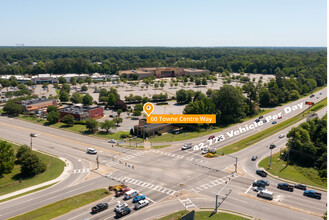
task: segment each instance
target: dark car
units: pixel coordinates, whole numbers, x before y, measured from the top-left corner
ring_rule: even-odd
[[[269,182],[265,180],[258,180],[254,182],[253,181],[253,186],[263,187],[268,186],[269,186]]]
[[[302,184],[296,184],[295,183],[294,188],[304,190],[306,190],[307,186],[306,188],[306,185]]]
[[[129,214],[131,211],[129,207],[125,207],[123,208],[119,209],[121,210],[116,210],[115,213],[116,213],[116,217],[121,217]]]
[[[91,209],[92,213],[97,213],[101,211],[106,210],[108,207],[108,203],[100,203],[98,204]]]
[[[293,192],[294,188],[294,186],[287,183],[278,183],[277,188],[280,189],[289,191]]]
[[[259,115],[259,119],[262,119],[263,118],[262,114],[260,117]]]
[[[260,120],[261,119],[257,119],[254,121],[258,123]]]
[[[267,175],[267,173],[263,170],[257,169],[256,172],[256,174],[261,175],[259,176],[266,177]]]
[[[265,119],[264,118],[263,123],[266,123],[268,121]]]
[[[252,156],[251,160],[254,161],[259,157],[256,156]]]
[[[316,95],[313,94],[309,97],[312,98]]]
[[[278,122],[274,121],[273,120],[272,124],[276,124]]]
[[[277,145],[271,144],[269,148],[270,149],[274,149],[276,146]]]

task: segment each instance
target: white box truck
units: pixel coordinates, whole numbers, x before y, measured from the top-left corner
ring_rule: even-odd
[[[131,190],[127,192],[124,194],[124,198],[127,199],[133,198],[139,195],[139,192],[136,190],[131,189]]]

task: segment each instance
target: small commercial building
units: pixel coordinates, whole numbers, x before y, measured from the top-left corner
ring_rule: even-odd
[[[38,98],[40,99],[37,99],[23,100],[18,103],[21,104],[24,112],[37,112],[41,110],[43,110],[49,108],[47,107],[52,105],[57,106],[57,101],[54,99],[50,99]]]
[[[171,124],[164,123],[162,124],[146,123],[146,119],[145,118],[139,120],[139,124],[134,126],[134,129],[138,137],[143,137],[146,133],[150,136],[155,136],[159,134],[159,132],[164,133],[166,133],[174,131],[177,128]]]
[[[95,119],[102,118],[104,115],[104,111],[103,107],[98,106],[92,107],[84,107],[80,105],[78,105],[72,106],[74,105],[59,109],[60,115],[60,120],[67,115],[71,115],[78,121],[82,121],[86,120],[90,118]]]

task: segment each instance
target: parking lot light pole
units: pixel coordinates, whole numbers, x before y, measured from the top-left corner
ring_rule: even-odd
[[[31,151],[32,149],[32,138],[35,137],[37,137],[33,135],[35,134],[31,133],[30,135],[31,139],[30,144]]]
[[[272,156],[272,147],[271,150],[270,157],[269,170],[271,168],[271,164]]]

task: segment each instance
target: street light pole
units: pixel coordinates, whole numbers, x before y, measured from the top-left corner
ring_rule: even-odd
[[[31,151],[32,149],[32,135],[29,136],[31,137],[30,145]]]

